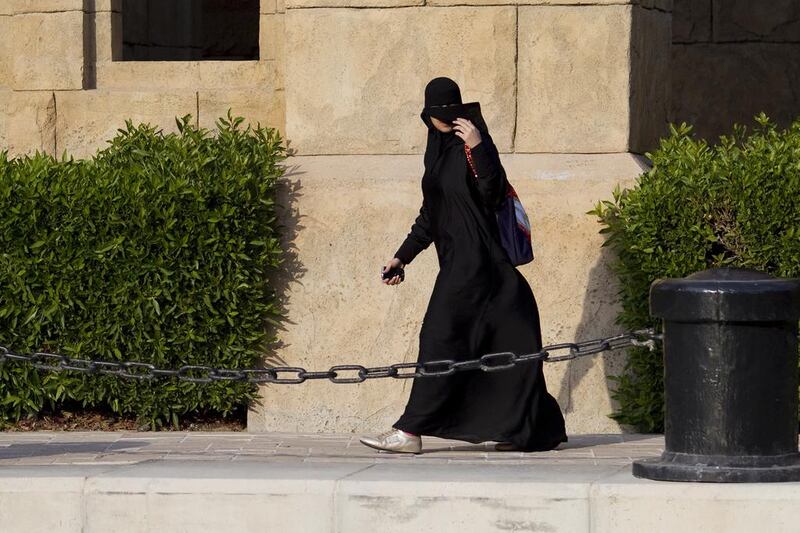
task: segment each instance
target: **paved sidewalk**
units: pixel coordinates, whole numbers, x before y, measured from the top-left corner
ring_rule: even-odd
[[[555,451],[527,453],[494,451],[491,443],[478,445],[423,437],[423,455],[383,453],[359,444],[358,435],[344,434],[124,432],[0,432],[0,523],[4,532],[145,533],[179,532],[200,533],[278,531],[282,533],[370,533],[378,529],[385,533],[504,533],[511,531],[566,533],[665,533],[702,531],[706,533],[796,533],[800,483],[740,484],[659,482],[632,477],[630,464],[634,459],[661,455],[664,439],[659,435],[573,435]]]
[[[0,432],[0,466],[17,465],[50,465],[133,464],[145,461],[240,461],[309,463],[314,462],[442,464],[446,463],[584,465],[601,466],[628,465],[636,458],[659,456],[663,450],[663,435],[574,435],[557,449],[546,452],[496,452],[493,443],[472,444],[423,436],[423,453],[419,455],[381,452],[365,446],[357,440],[360,435],[346,434],[243,433],[232,432]]]

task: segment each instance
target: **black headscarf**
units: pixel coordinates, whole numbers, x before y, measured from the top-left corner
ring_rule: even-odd
[[[460,137],[455,134],[456,130],[452,129],[448,132],[442,132],[433,125],[428,111],[431,106],[444,106],[462,103],[460,90],[456,82],[446,77],[439,77],[432,79],[425,87],[425,107],[419,115],[428,128],[427,141],[424,157],[425,174],[435,174],[442,155],[451,147],[455,145],[463,146],[464,142]],[[466,105],[473,105],[476,110],[470,113],[464,112],[460,115],[471,120],[481,132],[483,138],[490,138],[484,121],[481,116],[478,104],[474,102]]]

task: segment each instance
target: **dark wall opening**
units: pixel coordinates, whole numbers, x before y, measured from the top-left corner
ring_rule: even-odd
[[[163,61],[218,60],[257,60],[259,56],[259,0],[123,0],[122,9],[123,47],[122,59],[140,61],[146,60]]]

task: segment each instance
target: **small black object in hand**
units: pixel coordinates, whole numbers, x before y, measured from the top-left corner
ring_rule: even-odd
[[[390,279],[396,275],[400,275],[400,281],[404,281],[404,269],[401,267],[393,267],[388,270],[384,272],[382,271],[382,279]]]

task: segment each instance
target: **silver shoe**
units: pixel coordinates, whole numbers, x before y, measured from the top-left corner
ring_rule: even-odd
[[[392,427],[391,429],[380,434],[375,437],[363,437],[359,439],[362,444],[380,450],[394,452],[420,454],[422,449],[421,442],[421,437],[408,434]]]

